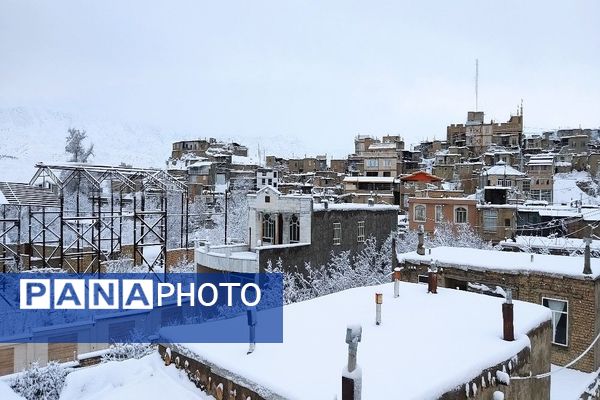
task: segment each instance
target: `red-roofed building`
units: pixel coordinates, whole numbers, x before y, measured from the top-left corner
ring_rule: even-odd
[[[408,197],[414,197],[417,191],[428,189],[440,189],[443,179],[424,171],[417,171],[407,175],[399,176],[398,179],[400,183],[399,187],[400,203],[401,210],[408,211]]]

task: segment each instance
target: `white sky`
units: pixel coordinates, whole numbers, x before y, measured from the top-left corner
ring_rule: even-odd
[[[114,119],[146,123],[198,135],[274,136],[304,137],[309,151],[341,155],[352,151],[354,134],[401,134],[410,143],[426,138],[444,138],[446,124],[464,121],[467,110],[474,108],[474,59],[480,58],[480,107],[488,118],[505,121],[523,97],[526,128],[600,127],[600,2],[596,1],[469,1],[423,1],[418,2],[330,0],[159,1],[155,0],[50,1],[0,0],[0,107],[26,106],[109,116]]]

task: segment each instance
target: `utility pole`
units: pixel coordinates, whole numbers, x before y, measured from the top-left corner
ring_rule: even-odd
[[[225,202],[224,224],[224,244],[227,245],[227,236],[228,216],[228,194],[229,190],[227,187],[224,192],[225,199],[224,204]]]
[[[476,59],[476,63],[475,64],[476,68],[475,77],[475,111],[478,111],[478,80],[479,76],[478,71],[478,59]]]

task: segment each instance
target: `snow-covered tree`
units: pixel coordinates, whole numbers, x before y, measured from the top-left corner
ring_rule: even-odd
[[[11,381],[10,386],[16,393],[28,400],[58,400],[65,381],[66,375],[70,372],[55,361],[51,361],[44,367],[40,367],[39,363],[35,362],[26,370]]]
[[[306,262],[303,272],[284,267],[282,260],[278,259],[275,268],[269,260],[266,268],[266,272],[278,272],[283,274],[284,302],[286,304],[302,301],[356,287],[379,284],[389,281],[389,276],[391,272],[392,239],[396,233],[392,233],[384,242],[382,246],[378,246],[376,238],[371,236],[366,240],[362,249],[352,257],[349,250],[338,253],[332,253],[328,264],[315,267]]]
[[[71,162],[86,163],[90,156],[94,155],[94,145],[92,144],[86,148],[84,142],[87,137],[86,131],[73,128],[68,129],[68,135],[66,139],[65,152],[70,155],[69,160]]]

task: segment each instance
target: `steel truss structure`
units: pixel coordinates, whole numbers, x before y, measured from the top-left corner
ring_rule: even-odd
[[[0,190],[6,199],[0,211],[1,232],[0,259],[5,267],[11,257],[18,264],[23,248],[32,263],[36,262],[44,267],[60,267],[68,272],[79,273],[98,273],[102,262],[129,255],[135,264],[147,267],[148,271],[155,273],[159,266],[166,272],[167,247],[188,247],[188,216],[189,210],[187,185],[163,170],[73,163],[59,164],[38,163],[36,172],[29,184],[0,183]],[[17,243],[7,243],[6,236],[16,230]],[[6,217],[6,212],[10,207],[17,208],[16,217]],[[27,221],[27,235],[23,235],[21,224],[25,216]],[[27,236],[27,245],[23,246],[23,236]]]

